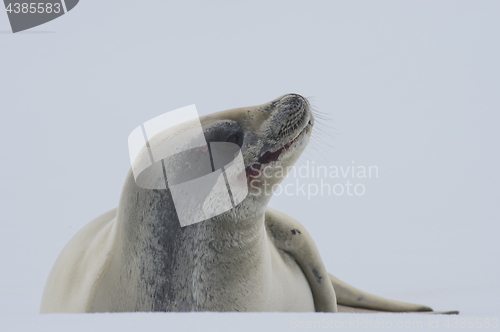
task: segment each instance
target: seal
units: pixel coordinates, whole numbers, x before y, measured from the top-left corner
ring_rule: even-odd
[[[308,101],[298,94],[287,94],[265,104],[234,109],[201,117],[202,128],[207,142],[229,142],[239,146],[243,157],[249,193],[242,202],[228,211],[204,221],[181,227],[174,206],[171,190],[144,189],[138,186],[131,171],[127,175],[118,207],[100,216],[88,224],[73,237],[60,254],[49,275],[42,298],[41,312],[210,311],[278,311],[301,312],[309,311],[330,312],[344,311],[355,312],[385,311],[402,312],[433,312],[430,307],[386,299],[359,290],[341,281],[327,272],[313,239],[299,222],[287,215],[268,206],[274,188],[282,181],[290,167],[297,161],[309,141],[315,119]],[[169,133],[161,133],[159,141]]]

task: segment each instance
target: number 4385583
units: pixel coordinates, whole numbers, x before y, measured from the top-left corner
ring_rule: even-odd
[[[499,328],[499,322],[497,318],[489,319],[491,318],[484,318],[480,317],[476,318],[469,317],[471,318],[460,318],[462,319],[454,318],[449,318],[445,320],[444,326],[448,328]]]
[[[33,14],[38,13],[60,13],[61,9],[61,4],[57,3],[51,4],[53,3],[9,3],[5,10],[9,13],[29,13]]]

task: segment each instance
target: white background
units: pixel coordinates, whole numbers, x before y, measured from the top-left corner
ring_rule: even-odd
[[[0,258],[0,316],[28,328],[45,318],[37,316],[44,284],[54,260],[71,237],[90,220],[116,206],[129,164],[127,136],[136,126],[160,114],[194,103],[201,115],[230,108],[260,104],[292,91],[310,98],[315,108],[333,120],[323,122],[333,139],[317,131],[299,166],[311,162],[325,166],[377,165],[379,178],[361,181],[366,187],[365,196],[276,196],[270,204],[301,221],[314,238],[328,270],[350,284],[379,295],[428,305],[437,310],[458,310],[467,315],[498,316],[500,309],[499,224],[500,218],[499,159],[500,88],[499,1],[282,1],[212,2],[111,0],[107,1],[81,1],[71,12],[49,23],[18,34],[11,34],[7,14],[0,11],[1,209]],[[267,315],[263,322],[282,318],[288,328],[288,317]],[[333,186],[340,179],[324,179]],[[57,315],[49,319],[57,325]]]

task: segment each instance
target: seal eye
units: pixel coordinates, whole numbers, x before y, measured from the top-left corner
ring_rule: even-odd
[[[226,140],[226,142],[234,143],[235,144],[240,145],[238,144],[239,142],[239,136],[237,134],[233,134],[229,136]]]

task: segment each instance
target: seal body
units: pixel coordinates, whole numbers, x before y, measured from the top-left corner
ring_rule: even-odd
[[[307,100],[299,95],[289,94],[262,105],[229,110],[203,117],[201,122],[207,142],[231,142],[240,146],[246,169],[249,194],[238,206],[216,217],[184,227],[180,226],[169,189],[163,190],[144,189],[138,186],[131,172],[127,175],[118,207],[97,218],[82,229],[68,244],[58,258],[49,276],[42,299],[41,312],[192,311],[311,311],[336,312],[340,308],[344,311],[355,311],[359,308],[389,311],[431,311],[429,307],[388,300],[360,291],[328,274],[312,239],[302,225],[292,218],[267,206],[275,186],[280,183],[307,145],[314,123],[314,118]],[[167,139],[169,133],[161,133],[155,140],[160,144]],[[338,289],[338,300],[334,289]]]

